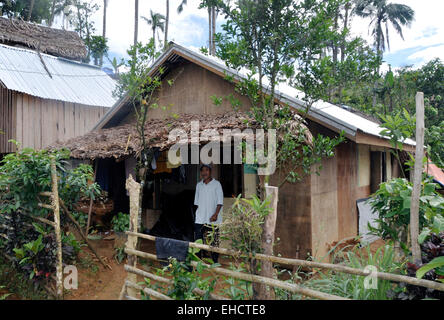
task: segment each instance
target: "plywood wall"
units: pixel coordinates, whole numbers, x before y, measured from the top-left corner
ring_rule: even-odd
[[[16,94],[8,90],[0,85],[0,154],[10,153],[15,151],[15,145],[7,141],[11,140],[16,138],[15,133],[15,126],[16,112],[13,106],[16,98]]]
[[[90,131],[109,109],[105,107],[98,107],[88,106],[66,102],[42,99],[23,94],[17,94],[16,105],[16,129],[16,140],[22,143],[22,147],[31,147],[37,149],[42,149],[57,141],[64,141],[70,138],[82,135]]]
[[[311,206],[310,185],[311,181],[310,177],[306,177],[303,181],[293,184],[287,182],[279,188],[278,207],[276,230],[275,237],[280,239],[275,248],[275,254],[280,254],[284,257],[295,258],[298,250],[298,257],[304,259],[311,251],[312,247]],[[271,185],[281,185],[283,177],[277,172],[271,179]]]
[[[185,63],[179,66],[166,75],[162,85],[160,89],[153,99],[158,105],[158,109],[149,109],[149,117],[155,119],[161,119],[169,117],[173,114],[222,114],[234,110],[230,103],[225,98],[221,105],[216,106],[210,96],[223,97],[233,94],[241,101],[243,110],[249,110],[250,103],[247,97],[234,93],[234,85],[219,76],[197,65],[190,63]],[[132,111],[120,124],[130,123],[134,121],[134,115]],[[173,85],[168,85],[168,80],[175,80]]]

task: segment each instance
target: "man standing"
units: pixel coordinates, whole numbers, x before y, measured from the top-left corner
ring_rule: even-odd
[[[218,245],[218,232],[217,227],[222,221],[223,191],[220,182],[212,178],[212,169],[211,165],[203,164],[200,168],[201,181],[197,184],[194,203],[197,207],[195,223],[194,230],[195,228],[195,239],[201,239],[204,241],[204,237],[205,233],[214,231],[213,236],[213,241],[208,245]],[[218,253],[211,252],[211,257],[214,262],[217,263],[219,255]]]

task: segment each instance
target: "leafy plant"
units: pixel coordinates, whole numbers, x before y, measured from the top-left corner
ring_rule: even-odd
[[[393,291],[398,290],[390,281],[377,279],[375,288],[366,286],[366,277],[353,275],[331,271],[320,271],[314,275],[310,280],[304,282],[304,285],[313,289],[347,298],[361,300],[388,300],[393,298]],[[402,272],[403,264],[396,262],[393,246],[387,245],[379,248],[374,254],[371,250],[369,245],[363,249],[356,247],[351,250],[347,250],[343,249],[334,255],[334,260],[339,259],[342,265],[354,268],[363,269],[368,266],[375,266],[378,272],[397,273]]]
[[[120,212],[112,218],[112,230],[115,232],[124,232],[128,230],[129,228],[129,215],[121,212]]]
[[[125,245],[120,245],[122,246],[115,246],[114,249],[114,254],[113,256],[117,263],[118,262],[120,264],[126,259],[127,255],[124,251],[125,249]]]
[[[210,277],[203,277],[203,273],[210,270],[215,267],[219,267],[221,264],[215,264],[207,265],[196,255],[199,251],[199,249],[193,248],[189,248],[188,254],[184,262],[178,261],[174,258],[169,258],[169,265],[157,271],[159,275],[172,277],[173,284],[167,288],[165,294],[176,300],[208,300],[210,294],[214,289],[217,280]],[[150,279],[145,279],[145,284],[154,289],[161,290],[161,287],[152,285]],[[203,296],[197,294],[192,291],[197,288],[206,291]],[[191,264],[192,261],[196,262],[196,266],[192,267]],[[142,291],[143,297],[145,295]]]
[[[411,202],[412,184],[405,179],[399,178],[395,178],[388,182],[382,183],[379,188],[369,201],[374,212],[378,213],[377,223],[378,227],[373,227],[369,225],[370,232],[384,239],[392,239],[400,242],[403,247],[407,250],[408,227],[410,222],[410,208]],[[444,199],[435,191],[436,185],[426,178],[422,183],[419,210],[419,217],[420,229],[427,226],[427,223],[437,216],[442,216],[444,212]],[[423,233],[422,238],[426,237]]]
[[[423,278],[426,273],[434,269],[435,273],[440,276],[444,276],[444,256],[442,256],[434,259],[430,262],[419,269],[417,270],[416,274],[419,279]],[[444,283],[444,277],[439,279],[437,280]]]
[[[8,293],[0,295],[0,301],[7,300],[5,299],[12,295],[12,293],[11,293]],[[0,289],[4,289],[6,287],[4,286],[0,286]]]

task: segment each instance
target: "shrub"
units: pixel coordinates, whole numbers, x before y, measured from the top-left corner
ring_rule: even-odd
[[[129,215],[121,212],[120,212],[112,218],[112,230],[115,232],[124,232],[128,230],[129,230]]]
[[[408,252],[407,242],[408,236],[408,228],[410,221],[410,211],[412,188],[412,184],[405,179],[397,178],[388,182],[382,183],[379,188],[369,201],[372,208],[380,216],[376,219],[378,226],[376,227],[369,226],[370,232],[384,239],[391,239],[395,241],[399,241],[404,250]],[[444,212],[444,199],[435,191],[436,185],[428,179],[424,179],[422,183],[419,210],[419,219],[420,229],[427,227],[428,223],[438,215],[442,216]]]

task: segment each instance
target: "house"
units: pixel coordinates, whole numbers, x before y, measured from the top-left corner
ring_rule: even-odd
[[[112,94],[117,83],[99,68],[79,62],[86,57],[87,52],[85,46],[77,33],[45,27],[18,20],[12,20],[0,17],[0,133],[0,156],[15,151],[16,145],[7,141],[12,139],[18,141],[22,147],[41,149],[58,140],[63,140],[78,136],[90,131],[116,101]]]
[[[325,102],[318,102],[310,111],[306,124],[312,135],[322,134],[333,137],[344,131],[347,140],[337,148],[335,157],[322,161],[323,168],[319,176],[314,174],[295,184],[285,183],[279,190],[278,215],[276,234],[279,240],[275,251],[285,257],[295,257],[306,258],[308,253],[321,258],[327,251],[328,245],[339,240],[358,235],[360,218],[357,207],[357,202],[370,196],[381,182],[399,175],[399,166],[391,154],[389,141],[379,134],[382,129],[378,124],[350,111]],[[164,154],[171,144],[168,139],[168,132],[173,128],[182,128],[185,132],[190,133],[190,120],[200,120],[200,129],[213,128],[220,132],[224,129],[238,128],[242,130],[246,126],[241,112],[249,109],[249,99],[234,92],[234,85],[225,78],[227,74],[238,80],[245,77],[244,73],[228,68],[221,60],[172,43],[170,47],[157,59],[150,71],[152,76],[162,67],[164,84],[156,93],[158,106],[168,106],[169,110],[165,111],[161,108],[149,110],[149,117],[146,127],[146,140],[159,153],[153,176],[149,176],[144,195],[145,224],[152,234],[180,238],[189,238],[192,221],[191,209],[195,186],[198,180],[198,165],[183,165],[180,171],[169,163]],[[120,205],[123,210],[128,203],[124,187],[125,180],[135,156],[140,154],[142,148],[135,132],[133,107],[127,97],[123,97],[98,123],[92,131],[84,135],[53,146],[53,148],[66,147],[71,150],[71,157],[91,161],[96,160],[98,181]],[[233,196],[240,194],[247,197],[256,191],[258,176],[250,165],[214,165],[214,177],[221,181],[224,191],[226,209],[233,201]],[[304,103],[296,98],[299,93],[289,86],[280,85],[276,94],[279,103],[290,105],[296,112],[304,109]],[[242,102],[240,113],[235,112],[226,100],[216,107],[210,96],[225,96],[233,94]],[[413,151],[415,141],[408,140],[404,142],[404,150]],[[166,84],[169,79],[175,79],[173,86]],[[179,117],[170,117],[171,112]],[[271,182],[276,181],[274,174]]]

